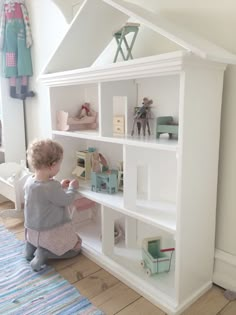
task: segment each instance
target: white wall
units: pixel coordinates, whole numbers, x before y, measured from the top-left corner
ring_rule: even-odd
[[[235,129],[234,131],[236,112],[236,91],[235,87],[236,77],[236,66],[229,66],[226,71],[225,76],[225,80],[222,113],[222,125],[220,155],[219,177],[218,212],[217,228],[216,247],[223,250],[236,255],[235,229],[236,217],[236,213],[235,209],[236,205],[236,152]],[[32,86],[38,94],[37,99],[27,102],[27,109],[29,132],[29,138],[47,135],[49,130],[48,111],[49,106],[45,88],[39,83],[34,82],[37,76],[63,34],[67,26],[65,20],[58,10],[59,7],[64,10],[67,21],[70,20],[70,8],[68,7],[76,4],[76,0],[65,1],[59,0],[54,0],[58,8],[50,0],[34,1],[28,1],[28,6],[30,13],[34,38],[33,54],[35,75],[32,81]],[[175,1],[171,0],[130,0],[130,2],[142,5],[150,10],[159,11],[174,22],[195,32],[236,54],[236,38],[235,34],[236,26],[236,4],[235,0],[200,0],[196,1],[182,0]]]
[[[54,51],[67,29],[68,24],[58,7],[50,0],[32,1],[29,0],[25,2],[29,11],[34,43],[31,50],[33,63],[34,75],[30,80],[30,88],[36,92],[36,97],[32,99],[28,98],[26,102],[28,137],[29,141],[37,137],[45,137],[50,133],[49,110],[49,101],[47,89],[37,79],[43,68]]]

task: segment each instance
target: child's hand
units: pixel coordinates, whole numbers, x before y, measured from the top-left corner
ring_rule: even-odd
[[[78,180],[74,179],[71,181],[70,180],[69,186],[75,188],[73,189],[78,189],[79,188],[79,184]]]
[[[70,181],[69,179],[64,179],[61,181],[61,185],[63,189],[67,189],[69,187]]]

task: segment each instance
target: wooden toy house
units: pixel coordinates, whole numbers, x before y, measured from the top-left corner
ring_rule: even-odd
[[[113,195],[91,191],[90,185],[81,182],[80,191],[82,195],[95,201],[100,205],[95,216],[79,227],[83,242],[83,252],[89,257],[169,314],[179,314],[194,301],[211,287],[213,269],[218,165],[221,107],[224,71],[228,63],[236,64],[236,56],[213,44],[172,24],[161,17],[122,0],[86,0],[71,23],[66,34],[41,75],[41,79],[50,91],[51,121],[51,135],[65,147],[65,156],[60,175],[62,178],[71,174],[74,162],[73,152],[95,147],[108,157],[112,170],[116,167],[119,160],[124,162],[124,177],[123,190]],[[169,139],[168,135],[156,138],[155,118],[153,122],[151,136],[131,136],[133,108],[140,105],[145,95],[153,99],[152,113],[154,117],[171,116],[178,122],[178,138]],[[165,248],[175,248],[174,260],[170,272],[157,274],[147,278],[140,265],[143,239],[153,237],[160,234]],[[99,120],[97,129],[93,131],[65,131],[57,130],[56,111],[63,110],[73,116],[77,110],[76,103],[90,102],[98,113]],[[127,22],[140,23],[139,31],[132,52],[134,59],[125,61],[119,59],[113,63],[117,46],[112,34],[113,30],[119,29]],[[115,135],[113,129],[113,96],[122,96],[127,100],[124,112],[125,134]],[[117,219],[124,221],[125,241],[117,246],[114,241],[114,224]]]

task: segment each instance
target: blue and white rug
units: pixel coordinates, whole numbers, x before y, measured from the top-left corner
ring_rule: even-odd
[[[104,315],[104,313],[91,304],[88,299],[80,295],[77,289],[73,287],[70,283],[61,276],[51,267],[47,267],[39,272],[33,272],[29,264],[23,256],[24,242],[16,239],[15,235],[7,230],[4,226],[0,225],[0,315],[28,315],[26,314],[42,315],[54,314],[67,315],[79,314],[86,315]]]

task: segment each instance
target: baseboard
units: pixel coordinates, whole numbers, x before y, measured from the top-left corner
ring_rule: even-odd
[[[236,256],[230,254],[218,249],[216,249],[215,254],[215,262],[213,276],[213,282],[218,285],[228,290],[231,290],[236,292]]]

